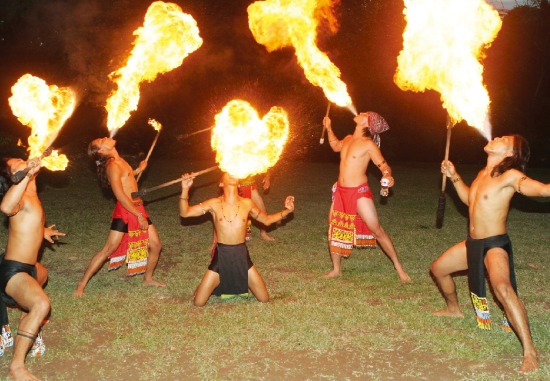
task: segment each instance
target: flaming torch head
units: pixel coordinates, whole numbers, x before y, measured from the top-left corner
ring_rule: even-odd
[[[212,133],[211,146],[216,152],[216,159],[221,170],[227,173],[234,178],[241,179],[253,175],[265,172],[277,162],[288,138],[289,126],[287,114],[282,108],[274,107],[261,119],[256,111],[248,102],[241,100],[231,100],[215,118],[215,126]]]
[[[480,61],[483,57],[483,49],[491,44],[500,30],[502,22],[497,11],[483,0],[458,0],[444,1],[422,0],[404,0],[407,25],[403,34],[404,46],[398,58],[398,68],[393,80],[401,89],[421,92],[429,88],[440,93],[443,105],[454,123],[464,120],[471,126],[476,127],[485,138],[491,140],[491,127],[489,119],[490,98],[482,80],[483,67]]]
[[[28,139],[28,149],[30,158],[40,157],[51,145],[66,121],[72,114],[76,105],[76,94],[69,88],[60,88],[54,85],[48,86],[44,80],[26,73],[12,87],[12,95],[8,100],[13,113],[21,123],[31,128],[31,133]],[[64,170],[69,162],[65,155],[59,155],[57,151],[53,150],[50,155],[42,159],[42,165],[51,170]]]
[[[334,32],[338,26],[330,8],[338,1],[332,0],[321,1],[317,0],[268,0],[264,1],[257,1],[248,7],[249,27],[254,37],[258,43],[264,45],[269,52],[286,47],[294,47],[297,59],[304,72],[306,77],[313,85],[321,87],[327,99],[339,106],[349,108],[352,113],[357,114],[347,91],[346,85],[340,78],[341,73],[337,66],[333,64],[326,54],[319,50],[316,44],[317,34],[317,28],[321,19],[326,19]]]

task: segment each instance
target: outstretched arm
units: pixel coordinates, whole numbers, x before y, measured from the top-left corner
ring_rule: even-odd
[[[516,179],[514,182],[514,187],[517,192],[524,195],[532,197],[550,197],[550,184],[545,184],[538,181],[530,178],[526,176],[522,173],[518,171],[520,173],[515,175]]]
[[[441,172],[451,179],[451,183],[452,182],[459,197],[464,204],[469,205],[468,195],[469,193],[469,187],[463,182],[461,178],[456,171],[453,163],[447,160],[444,160],[441,165]]]
[[[259,222],[267,226],[280,221],[287,217],[291,213],[294,211],[294,196],[288,196],[285,200],[285,208],[283,211],[271,214],[267,214],[254,205],[251,209],[249,213],[250,216]]]

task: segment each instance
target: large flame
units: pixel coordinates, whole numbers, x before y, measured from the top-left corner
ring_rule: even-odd
[[[502,25],[498,12],[483,0],[404,0],[407,25],[403,34],[404,46],[398,58],[398,68],[394,78],[395,83],[402,89],[420,92],[430,88],[440,93],[443,105],[454,123],[464,120],[471,126],[476,127],[486,139],[491,139],[491,127],[489,119],[489,111],[490,99],[482,79],[483,67],[480,61],[483,57],[483,49],[489,46],[496,37]]]
[[[255,2],[248,7],[249,27],[257,42],[265,46],[269,52],[289,46],[294,47],[299,64],[303,67],[306,78],[313,84],[322,88],[326,97],[335,104],[348,107],[354,112],[353,106],[345,84],[340,78],[340,70],[333,64],[325,53],[321,52],[316,45],[317,29],[320,19],[324,17],[329,21],[330,25],[335,26],[336,22],[331,12],[331,6],[339,0],[268,0]]]
[[[8,100],[13,113],[21,123],[31,128],[31,133],[28,139],[29,158],[40,157],[51,145],[66,121],[74,111],[76,104],[76,94],[69,88],[60,88],[54,85],[48,86],[45,81],[30,74],[25,74],[11,87],[12,95]],[[57,151],[53,150],[50,155],[42,160],[42,165],[51,170],[64,170],[69,162],[65,155],[59,155]]]
[[[256,110],[247,102],[242,100],[231,100],[215,118],[215,126],[212,133],[211,146],[216,152],[216,159],[221,170],[228,173],[233,177],[242,179],[252,175],[263,173],[276,164],[282,152],[289,133],[289,124],[287,114],[282,108],[273,107],[261,120]]]
[[[179,67],[187,56],[199,48],[203,42],[199,35],[199,30],[196,22],[191,15],[183,13],[177,4],[158,1],[152,3],[148,8],[143,26],[134,31],[135,38],[134,47],[125,66],[110,74],[110,78],[117,84],[117,88],[108,99],[105,107],[108,113],[107,125],[112,137],[123,126],[137,106],[139,101],[139,84],[144,81],[153,81],[159,73],[164,73]]]

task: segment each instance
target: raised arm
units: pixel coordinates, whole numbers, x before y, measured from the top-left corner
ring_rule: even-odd
[[[468,194],[469,196],[469,188],[462,180],[460,176],[459,176],[453,163],[447,160],[447,161],[444,160],[441,165],[441,172],[447,176],[452,182],[459,197],[464,204],[469,205]]]
[[[0,205],[0,209],[2,213],[6,214],[7,216],[11,216],[19,212],[20,209],[23,208],[22,201],[23,196],[28,185],[34,175],[40,170],[41,164],[40,159],[35,159],[34,164],[23,179],[17,184],[13,184],[8,190],[5,194]],[[22,161],[23,164],[25,164],[21,169],[26,167],[27,164]]]
[[[189,190],[193,183],[194,177],[188,177],[187,178],[188,174],[183,174],[181,185],[182,189],[181,194],[179,200],[179,211],[180,217],[184,218],[191,217],[195,217],[206,214],[212,210],[212,204],[211,199],[193,206],[189,205]]]
[[[517,192],[526,196],[535,197],[550,197],[550,184],[545,184],[536,180],[530,178],[525,175],[521,172],[517,171],[513,184],[516,191]]]
[[[294,211],[294,196],[287,196],[284,203],[285,207],[281,212],[277,212],[269,215],[262,211],[255,205],[250,209],[249,215],[254,219],[263,224],[267,226],[280,221],[287,217],[288,215]]]
[[[134,170],[133,171],[133,175],[136,176],[137,176],[143,172],[144,172],[148,165],[148,161],[146,160],[142,160],[139,164],[137,168]]]
[[[327,115],[323,120],[323,124],[327,132],[328,141],[330,146],[334,152],[340,152],[342,148],[343,142],[343,141],[338,139],[334,133],[331,126],[331,121],[330,119]]]

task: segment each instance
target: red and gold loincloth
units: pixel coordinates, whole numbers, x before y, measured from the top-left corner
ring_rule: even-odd
[[[330,216],[328,236],[330,250],[331,254],[338,254],[347,257],[350,255],[353,247],[361,248],[376,247],[376,240],[372,233],[368,228],[366,224],[357,213],[357,201],[364,197],[372,199],[373,195],[367,182],[357,187],[342,187],[335,183],[333,187],[333,205],[332,212]]]
[[[138,217],[126,210],[118,201],[112,215],[112,219],[122,219],[128,226],[128,232],[125,233],[119,246],[109,257],[110,261],[108,271],[117,269],[123,265],[123,263],[127,263],[127,275],[130,276],[141,274],[146,271],[148,251],[148,231],[140,230]],[[148,215],[141,201],[137,201],[133,204],[142,212],[144,217],[148,219]]]

